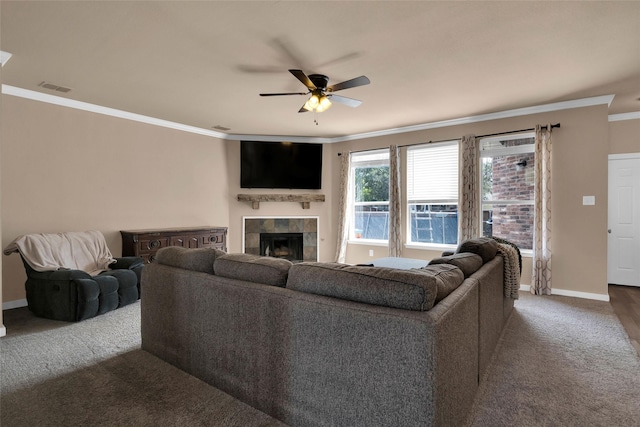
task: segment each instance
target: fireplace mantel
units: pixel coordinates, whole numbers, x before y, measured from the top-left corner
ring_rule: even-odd
[[[321,194],[238,194],[237,199],[239,201],[245,201],[252,202],[252,209],[259,209],[260,202],[298,202],[302,203],[302,209],[309,209],[311,202],[325,202],[325,195]]]

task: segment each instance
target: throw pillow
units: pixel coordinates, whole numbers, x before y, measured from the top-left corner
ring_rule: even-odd
[[[459,268],[464,275],[465,279],[482,267],[483,263],[482,257],[476,254],[468,252],[464,252],[462,253],[456,254],[433,259],[429,263],[429,265],[444,264],[450,264]]]
[[[483,260],[483,264],[489,261],[495,257],[497,253],[498,245],[496,241],[490,238],[484,237],[479,238],[471,239],[465,241],[460,244],[456,251],[456,253],[470,252],[481,256]]]

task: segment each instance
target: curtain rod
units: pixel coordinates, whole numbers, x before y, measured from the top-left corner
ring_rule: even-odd
[[[516,133],[527,132],[536,130],[535,129],[535,127],[533,128],[526,129],[511,131],[482,135],[476,136],[476,138],[483,138],[496,136],[505,135]],[[547,125],[541,126],[541,128],[546,129],[550,126],[550,130],[554,128],[560,128],[562,124],[558,123],[555,123],[557,124]]]
[[[475,138],[484,138],[496,136],[512,134],[533,131],[535,130],[535,126],[534,128],[523,129],[483,135],[475,136]],[[437,140],[435,141],[431,140],[426,142],[422,142],[402,145],[397,146],[400,148],[426,144],[448,142],[456,140],[456,138],[451,139]],[[351,151],[348,153],[356,153],[369,151],[380,150],[386,149],[388,147],[384,147],[377,149],[365,149],[361,150]],[[541,126],[541,128],[546,129],[550,126],[551,129],[561,127],[560,122],[555,124]],[[338,153],[338,156],[340,156],[344,153]]]

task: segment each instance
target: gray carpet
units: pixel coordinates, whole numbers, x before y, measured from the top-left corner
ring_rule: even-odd
[[[0,340],[1,370],[0,423],[3,427],[20,426],[220,426],[236,427],[257,426],[284,426],[280,422],[262,413],[168,364],[140,349],[140,307],[137,303],[77,324],[34,318],[25,308],[5,311],[4,323],[9,334]]]
[[[640,426],[640,360],[610,304],[605,302],[557,296],[537,297],[521,293],[521,300],[516,302],[516,308],[508,323],[477,396],[470,424],[474,426]]]
[[[139,302],[96,318],[74,324],[35,318],[25,309],[6,310],[4,322],[9,334],[0,340],[0,425],[6,426],[279,426],[283,424],[165,363],[140,349]],[[534,297],[524,294],[517,303],[477,397],[469,422],[473,426],[640,426],[640,360],[608,303],[561,297]]]

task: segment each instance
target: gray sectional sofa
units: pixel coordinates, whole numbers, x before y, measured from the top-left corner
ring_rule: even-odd
[[[503,296],[503,258],[497,255],[494,241],[479,239],[454,255],[431,261],[429,266],[415,271],[328,263],[291,263],[285,260],[206,249],[165,248],[158,252],[156,262],[145,267],[142,279],[142,348],[248,404],[292,426],[454,426],[463,424],[513,303]]]

